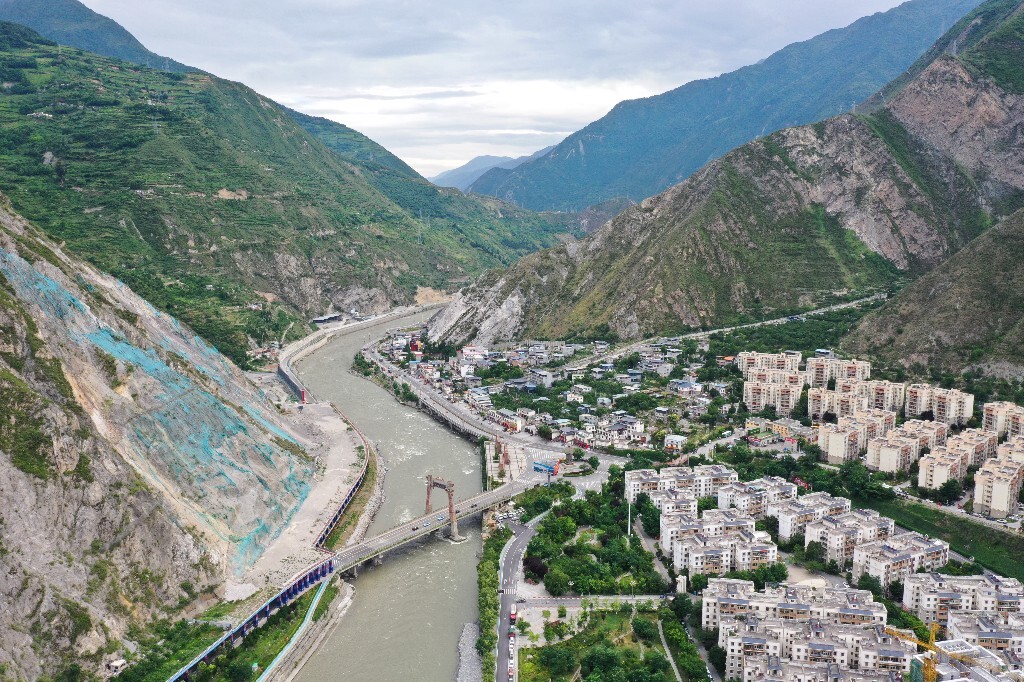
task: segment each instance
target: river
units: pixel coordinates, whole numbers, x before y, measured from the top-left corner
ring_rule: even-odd
[[[456,545],[432,536],[385,557],[381,567],[362,567],[355,583],[355,600],[337,628],[299,672],[297,682],[382,681],[453,682],[458,664],[457,643],[465,623],[477,620],[476,561],[481,546],[478,522],[467,522],[459,530],[469,541]],[[423,513],[428,473],[455,481],[458,500],[482,491],[479,450],[417,410],[399,404],[391,394],[372,383],[349,372],[354,354],[368,341],[397,325],[426,320],[432,313],[419,313],[337,338],[298,363],[295,370],[317,398],[334,402],[378,447],[388,471],[385,480],[385,500],[368,532],[369,537]],[[433,493],[433,509],[445,509],[447,501],[442,490]]]

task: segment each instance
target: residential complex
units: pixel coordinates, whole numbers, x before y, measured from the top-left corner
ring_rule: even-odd
[[[745,530],[738,533],[715,537],[699,534],[680,539],[673,544],[673,564],[676,571],[688,570],[689,575],[703,574],[720,575],[734,570],[739,571],[751,570],[778,562],[778,550],[769,533],[763,531]]]
[[[795,535],[804,533],[807,524],[831,515],[845,514],[851,510],[851,503],[849,499],[841,497],[834,497],[825,492],[815,492],[790,500],[783,500],[767,506],[765,515],[776,517],[778,522],[780,540],[787,541]]]
[[[943,423],[916,419],[910,419],[898,428],[888,432],[884,437],[871,439],[867,444],[865,465],[870,469],[892,473],[908,470],[912,463],[916,462],[923,448],[933,449],[945,444],[949,426]]]
[[[747,373],[753,370],[781,370],[793,372],[798,371],[802,360],[802,353],[795,351],[788,351],[781,353],[740,352],[735,359],[735,364],[746,379]]]
[[[919,569],[932,570],[949,563],[949,545],[944,541],[933,539],[916,532],[908,532],[856,546],[853,553],[852,579],[856,581],[865,573],[878,579],[884,587],[894,581],[903,581]]]
[[[957,611],[1009,612],[1024,612],[1024,587],[1019,580],[991,574],[974,576],[952,576],[930,572],[910,575],[904,580],[903,607],[927,623],[936,622],[945,625],[951,613]]]
[[[772,407],[778,415],[789,415],[795,407],[800,398],[802,391],[802,386],[796,385],[772,383],[753,381],[745,381],[743,389],[743,401],[750,412],[760,412],[767,407]]]
[[[825,547],[825,561],[834,561],[841,567],[853,559],[855,546],[879,540],[885,540],[893,535],[896,523],[890,518],[882,516],[873,510],[854,510],[842,514],[826,516],[807,524],[804,531],[805,547],[816,541]]]
[[[967,473],[967,467],[964,456],[957,452],[953,452],[942,446],[920,458],[917,484],[919,488],[938,489],[947,482],[951,480],[962,481]]]
[[[673,557],[676,543],[681,540],[699,535],[710,538],[736,535],[742,532],[753,532],[755,528],[754,519],[732,510],[706,510],[700,518],[696,512],[690,514],[682,512],[662,512],[660,519],[660,544],[663,551]]]
[[[1022,667],[1024,658],[1024,614],[1019,610],[1011,611],[961,611],[950,613],[946,622],[947,636],[951,639],[959,639],[971,645],[983,648],[997,655],[1007,655],[1009,666]]]

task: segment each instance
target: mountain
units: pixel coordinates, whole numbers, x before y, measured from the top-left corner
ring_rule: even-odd
[[[452,187],[465,191],[480,177],[489,170],[496,168],[511,170],[527,162],[542,157],[555,147],[549,146],[530,155],[518,157],[488,156],[488,155],[476,157],[460,167],[443,172],[429,179],[436,185],[446,187]]]
[[[460,341],[475,336],[483,342],[521,337],[640,336],[684,327],[712,326],[806,309],[839,296],[854,296],[933,269],[990,226],[992,219],[1024,206],[1024,155],[1017,140],[1024,116],[1018,55],[1024,40],[1019,1],[990,0],[950,29],[958,39],[956,54],[940,52],[869,115],[842,115],[813,125],[786,129],[745,145],[704,167],[684,182],[628,210],[584,240],[528,256],[506,271],[487,274],[455,298],[431,323],[432,336]]]
[[[889,366],[898,363],[908,367],[915,364],[958,373],[966,368],[977,368],[991,374],[1020,377],[1024,370],[1024,280],[1024,211],[1019,211],[979,237],[936,269],[913,283],[879,309],[866,316],[843,342],[843,349],[861,356],[881,359]]]
[[[0,667],[10,679],[80,679],[57,674],[76,661],[91,671],[100,666],[102,652],[114,652],[152,619],[181,616],[250,565],[291,518],[309,490],[315,471],[311,460],[286,431],[274,409],[234,365],[173,318],[156,310],[119,281],[80,261],[16,214],[5,197],[0,196],[0,437],[0,589],[5,599],[0,614]]]
[[[471,192],[496,196],[534,210],[579,210],[614,197],[626,197],[638,201],[675,185],[709,162],[739,145],[782,128],[814,122],[847,111],[903,72],[957,20],[979,4],[981,0],[911,0],[889,11],[862,18],[851,25],[784,48],[757,64],[711,79],[695,81],[658,96],[622,102],[602,118],[568,137],[546,156],[509,171],[492,169],[471,185]]]
[[[493,199],[474,200],[455,190],[435,187],[358,133],[343,157],[301,127],[292,113],[244,86],[199,73],[164,73],[54,44],[15,24],[0,24],[0,81],[4,86],[0,115],[0,186],[17,210],[94,265],[120,278],[160,309],[176,315],[237,362],[245,364],[248,347],[303,330],[302,320],[332,308],[373,312],[453,290],[489,267],[507,265],[532,250],[559,243],[566,235],[566,217],[527,212]],[[301,119],[341,148],[346,128],[328,121]]]
[[[290,116],[304,129],[322,142],[329,148],[353,163],[373,164],[388,168],[401,175],[416,179],[421,179],[420,175],[406,163],[382,146],[361,133],[340,123],[325,118],[311,116],[291,109],[287,109]]]
[[[0,0],[0,21],[6,21],[28,26],[43,36],[61,44],[145,66],[177,72],[198,71],[193,68],[154,53],[147,49],[130,33],[118,23],[93,11],[77,0]]]

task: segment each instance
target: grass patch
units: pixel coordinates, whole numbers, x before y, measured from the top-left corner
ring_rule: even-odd
[[[871,508],[886,516],[896,519],[899,525],[946,541],[953,550],[967,557],[974,557],[976,562],[989,569],[1006,576],[1024,580],[1024,566],[1019,559],[1024,556],[1024,537],[997,529],[920,504],[900,501],[871,500],[858,502],[859,506]]]

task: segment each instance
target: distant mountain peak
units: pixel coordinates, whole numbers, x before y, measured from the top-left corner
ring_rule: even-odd
[[[548,146],[529,155],[517,157],[482,155],[474,158],[457,168],[443,172],[429,179],[436,185],[444,187],[452,187],[465,191],[482,175],[493,169],[511,170],[525,163],[541,157],[552,150],[555,146]]]

